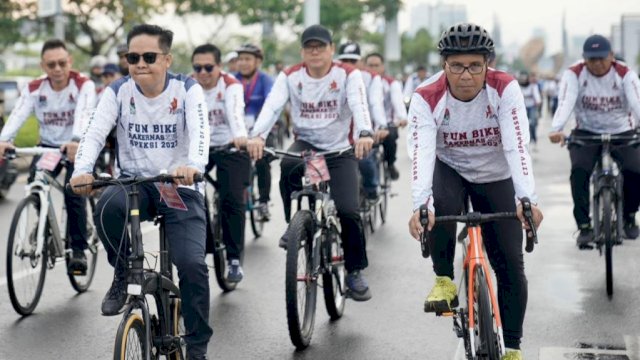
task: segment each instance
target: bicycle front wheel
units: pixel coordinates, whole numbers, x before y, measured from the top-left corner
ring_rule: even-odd
[[[93,211],[95,207],[95,201],[91,196],[87,202],[87,248],[84,250],[87,261],[87,272],[83,275],[68,274],[69,279],[72,286],[78,293],[82,293],[88,290],[92,282],[95,272],[98,255],[98,246],[100,241],[95,227],[93,223]]]
[[[253,184],[249,187],[248,194],[250,198],[250,207],[249,205],[250,220],[252,231],[256,239],[262,235],[264,226],[264,221],[258,200],[257,188],[258,190],[257,177],[258,176],[254,175],[252,177]]]
[[[215,277],[220,288],[225,292],[233,291],[236,287],[238,283],[228,281],[227,260],[227,250],[222,238],[222,227],[218,211],[220,198],[216,197],[213,205],[213,209],[210,209],[212,215],[210,219],[210,231],[212,232],[214,247],[213,256]]]
[[[612,193],[607,189],[603,189],[600,195],[600,201],[601,209],[600,213],[601,217],[601,223],[600,227],[601,231],[601,235],[604,242],[605,250],[606,274],[606,290],[608,297],[612,297],[613,293],[613,275],[612,252],[615,239],[613,220],[613,215],[615,212],[615,205],[612,200]]]
[[[316,280],[313,273],[313,258],[312,254],[313,248],[313,218],[309,211],[302,210],[297,212],[291,221],[287,231],[288,237],[285,282],[287,318],[290,338],[295,347],[300,350],[306,348],[310,341],[314,326],[317,290]]]
[[[140,315],[134,313],[130,313],[121,322],[117,332],[114,348],[114,360],[141,360],[145,359],[145,350],[147,346],[145,338],[145,325]]]
[[[326,309],[329,315],[332,320],[337,320],[343,315],[345,304],[345,298],[346,282],[345,284],[346,271],[344,267],[344,258],[340,235],[335,227],[331,227],[331,229],[327,232],[325,242],[323,245],[325,249],[325,261],[327,265],[323,274],[323,289]]]
[[[171,318],[171,333],[173,336],[180,337],[180,347],[170,354],[168,358],[170,360],[184,360],[186,356],[186,344],[183,339],[186,334],[184,319],[182,315],[182,308],[180,299],[172,299],[170,304]]]
[[[475,268],[475,277],[474,281],[475,285],[475,298],[474,305],[475,327],[474,331],[475,337],[476,357],[482,359],[499,359],[501,355],[500,347],[501,343],[498,338],[497,329],[494,316],[495,311],[500,311],[493,308],[485,274],[481,267]]]
[[[381,223],[382,225],[386,222],[388,206],[389,197],[390,189],[390,177],[388,174],[388,169],[385,161],[382,158],[379,162],[379,176],[380,180],[381,192],[380,196],[382,197],[380,200],[379,208]],[[383,157],[383,155],[379,153],[378,157]]]
[[[47,266],[47,243],[44,244],[41,252],[37,254],[37,234],[39,225],[40,209],[40,202],[37,194],[32,194],[21,200],[17,207],[11,224],[7,246],[7,259],[6,263],[7,281],[11,303],[16,312],[23,316],[31,314],[38,304],[43,289]],[[49,236],[47,227],[45,231],[45,238]]]

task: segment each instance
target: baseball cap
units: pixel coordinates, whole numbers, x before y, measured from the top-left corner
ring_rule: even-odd
[[[361,59],[361,53],[360,48],[358,44],[354,42],[348,42],[341,45],[339,49],[338,60],[357,60]]]
[[[319,41],[326,44],[332,44],[332,37],[330,31],[326,28],[320,25],[311,25],[304,30],[301,37],[301,44],[303,45],[312,40]]]
[[[125,43],[121,43],[123,44],[119,44],[116,49],[116,53],[119,55],[124,54],[128,52],[128,45]]]
[[[235,51],[233,51],[226,54],[223,60],[224,63],[227,63],[237,58],[238,57],[238,53]]]
[[[121,72],[120,71],[119,67],[115,64],[111,63],[107,63],[109,64],[104,65],[102,73],[103,75],[106,74],[115,74],[119,72]]]
[[[609,40],[603,36],[599,35],[592,35],[586,39],[583,48],[583,58],[602,58],[606,57],[610,54],[611,50],[611,46]]]

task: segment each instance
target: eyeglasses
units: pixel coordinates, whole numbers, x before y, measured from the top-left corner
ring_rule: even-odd
[[[125,54],[126,59],[128,64],[133,65],[138,64],[141,58],[143,59],[146,64],[151,64],[155,63],[158,55],[166,55],[166,53],[146,52],[142,54],[134,53],[129,53]]]
[[[311,53],[315,51],[316,51],[320,52],[325,50],[327,46],[327,44],[323,43],[313,45],[309,44],[302,45],[305,52]]]
[[[58,62],[54,61],[48,62],[45,64],[47,68],[53,70],[58,66],[63,69],[67,67],[68,63],[68,61],[66,60],[59,60]]]
[[[202,65],[194,64],[193,67],[194,72],[196,73],[200,73],[203,69],[208,73],[210,73],[215,69],[216,65],[210,64]]]
[[[485,63],[473,63],[469,66],[465,66],[461,64],[456,63],[452,64],[446,63],[449,68],[450,72],[453,74],[463,74],[465,70],[468,70],[469,74],[476,75],[482,73],[485,67]]]

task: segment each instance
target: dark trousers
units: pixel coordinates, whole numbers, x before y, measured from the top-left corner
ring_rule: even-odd
[[[271,173],[271,169],[270,164],[275,158],[269,154],[265,154],[265,156],[255,162],[255,169],[258,181],[259,199],[258,201],[265,203],[270,201],[271,181],[272,183]],[[270,133],[266,140],[266,146],[271,147],[275,147],[275,138],[274,134]]]
[[[528,294],[522,248],[523,238],[521,224],[516,220],[503,220],[482,224],[483,239],[490,263],[496,274],[499,306],[504,329],[505,346],[512,348],[519,348]],[[513,184],[511,178],[491,183],[477,184],[468,182],[450,167],[439,160],[436,160],[433,184],[434,204],[437,216],[460,214],[464,208],[466,198],[470,197],[474,210],[482,213],[505,212],[512,212],[516,210]],[[453,267],[456,239],[456,224],[437,225],[433,228],[430,245],[435,273],[439,276],[455,276]]]
[[[357,159],[351,154],[345,154],[340,156],[330,158],[326,160],[331,179],[329,183],[331,196],[335,203],[342,228],[341,238],[342,238],[345,257],[345,267],[348,272],[364,269],[368,266],[366,251],[366,245],[359,212],[358,171]],[[286,222],[289,222],[291,213],[291,194],[295,191],[302,189],[301,180],[304,175],[304,167],[302,159],[283,158],[281,162],[281,170],[280,189],[284,205]],[[298,152],[312,149],[316,151],[322,151],[305,142],[297,140],[289,147],[289,151]]]
[[[220,186],[218,190],[221,204],[221,224],[223,241],[227,249],[227,260],[240,259],[244,248],[246,208],[245,192],[249,184],[251,165],[250,158],[246,152],[225,153],[223,152],[210,152],[209,158],[209,162],[205,170],[209,172],[216,166],[216,178]]]
[[[393,165],[396,160],[397,146],[398,132],[398,128],[395,126],[389,126],[388,129],[389,133],[382,142],[384,147],[384,159],[389,165]]]
[[[581,146],[571,145],[569,148],[570,157],[572,165],[570,178],[574,207],[573,214],[578,226],[591,223],[589,214],[590,196],[589,180],[595,165],[600,158],[601,152],[601,146]],[[615,149],[611,153],[612,157],[618,161],[622,171],[623,179],[624,204],[623,209],[624,216],[633,216],[638,209],[640,202],[640,149],[635,147],[620,147]],[[583,130],[575,129],[572,133],[578,135],[595,135],[595,133]]]
[[[156,215],[163,215],[165,227],[165,235],[169,244],[172,261],[177,268],[182,299],[182,308],[186,331],[186,339],[189,354],[204,354],[213,331],[209,324],[209,306],[210,302],[208,270],[205,261],[205,212],[203,195],[190,189],[178,188],[178,192],[189,210],[187,211],[168,208],[165,203],[160,201],[159,192],[154,184],[142,184],[137,187],[139,195],[140,221],[152,220]],[[121,242],[128,212],[127,194],[119,187],[110,187],[105,190],[97,204],[94,219],[99,236],[103,243],[108,256],[109,263],[115,268],[115,276],[125,277],[125,256],[130,252],[129,237],[125,236],[125,243]]]
[[[365,191],[368,195],[377,193],[379,182],[378,168],[375,157],[375,151],[371,151],[368,156],[358,161],[358,164],[362,180],[362,185]]]
[[[87,227],[86,198],[75,194],[72,190],[65,188],[68,183],[74,170],[74,164],[69,162],[66,169],[64,184],[65,184],[64,197],[65,206],[67,213],[67,231],[70,248],[76,250],[83,250],[87,248]],[[36,171],[36,164],[41,156],[35,156],[30,167],[30,172],[28,180],[29,183],[34,180]],[[62,170],[64,166],[60,163],[53,172],[53,176],[58,176]],[[44,145],[39,145],[45,147],[51,147]]]
[[[538,108],[535,106],[531,107],[527,107],[526,110],[529,123],[529,128],[531,141],[534,143],[538,142],[537,141],[537,134],[538,112]]]

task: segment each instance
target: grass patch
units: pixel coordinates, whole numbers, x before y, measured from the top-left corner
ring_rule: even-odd
[[[19,131],[16,137],[14,142],[16,147],[29,147],[36,146],[39,141],[39,125],[36,117],[32,115],[27,120],[23,125]]]

